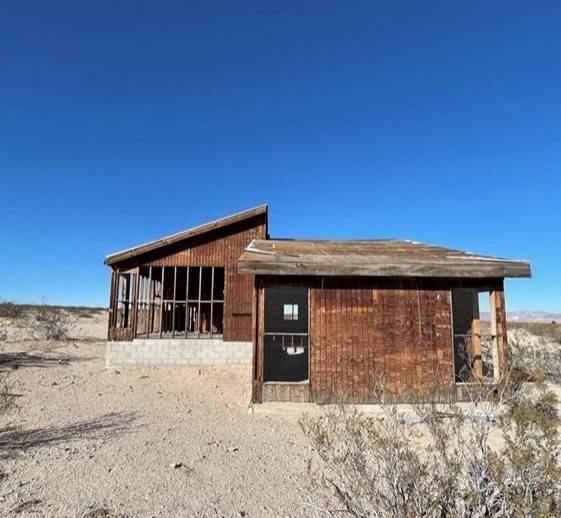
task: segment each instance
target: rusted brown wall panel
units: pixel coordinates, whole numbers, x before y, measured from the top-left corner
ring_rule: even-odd
[[[426,395],[442,387],[450,387],[453,383],[453,368],[449,288],[433,281],[388,280],[376,282],[368,279],[346,280],[325,280],[323,288],[315,282],[311,290],[311,387],[314,400],[318,402],[333,402],[340,399],[349,402],[369,402],[374,400],[373,390],[376,383],[382,382],[389,398],[404,400]]]

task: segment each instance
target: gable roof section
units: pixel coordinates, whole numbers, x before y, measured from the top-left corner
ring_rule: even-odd
[[[238,262],[238,272],[267,275],[367,276],[428,277],[484,278],[523,277],[531,277],[530,263],[526,261],[516,261],[482,255],[421,243],[403,240],[336,241],[328,240],[253,240],[245,250]]]
[[[187,239],[193,237],[243,221],[262,214],[267,214],[268,206],[266,204],[240,212],[233,215],[204,224],[143,244],[118,252],[106,256],[104,263],[108,266],[136,256],[159,249],[168,245],[182,241]]]

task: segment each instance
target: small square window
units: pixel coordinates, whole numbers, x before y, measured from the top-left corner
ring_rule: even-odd
[[[283,312],[284,320],[298,320],[298,305],[296,304],[284,304],[283,308]]]

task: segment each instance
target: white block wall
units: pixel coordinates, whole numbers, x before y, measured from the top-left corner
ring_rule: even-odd
[[[252,352],[252,342],[225,342],[219,339],[136,339],[131,342],[108,341],[106,347],[106,366],[165,366],[186,365],[190,366],[224,364],[251,364]]]

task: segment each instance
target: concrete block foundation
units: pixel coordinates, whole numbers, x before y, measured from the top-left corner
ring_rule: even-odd
[[[225,342],[220,339],[206,339],[136,339],[132,341],[108,341],[106,345],[106,366],[176,366],[180,365],[191,366],[199,366],[223,364],[250,364],[252,356],[252,342]]]

